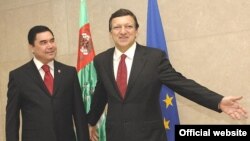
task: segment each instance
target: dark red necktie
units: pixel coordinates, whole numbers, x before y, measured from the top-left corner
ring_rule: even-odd
[[[122,54],[121,57],[118,68],[117,75],[117,84],[120,91],[121,97],[124,98],[126,92],[127,86],[127,69],[125,61],[126,55],[124,54]]]
[[[50,69],[48,65],[43,65],[42,68],[43,69],[45,73],[44,78],[44,82],[51,95],[53,94],[53,77],[51,73],[50,74]]]

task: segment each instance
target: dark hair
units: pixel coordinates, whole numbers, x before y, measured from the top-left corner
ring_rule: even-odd
[[[39,33],[48,31],[54,36],[53,32],[46,26],[40,25],[38,25],[33,27],[29,30],[28,35],[28,41],[30,45],[34,45],[34,42],[36,38],[36,35]]]
[[[129,15],[130,16],[134,19],[135,23],[135,28],[138,29],[139,27],[139,26],[136,16],[133,14],[134,13],[127,9],[120,9],[116,11],[115,11],[111,16],[109,20],[109,31],[110,33],[112,28],[111,25],[112,27],[111,23],[112,19],[117,18],[115,17],[128,16]]]

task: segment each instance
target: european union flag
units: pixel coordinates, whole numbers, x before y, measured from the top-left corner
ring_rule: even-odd
[[[157,0],[148,0],[148,4],[147,23],[147,46],[151,47],[158,48],[166,52],[168,58],[167,48],[163,29],[161,21],[161,19],[158,7]],[[174,91],[165,86],[162,86],[162,88],[160,96],[160,103],[162,111],[164,125],[166,130],[168,141],[175,141],[175,125],[180,123],[179,122],[179,117],[176,102]]]

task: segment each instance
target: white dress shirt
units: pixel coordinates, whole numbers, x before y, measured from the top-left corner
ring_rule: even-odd
[[[127,82],[128,82],[131,70],[133,60],[135,52],[136,46],[136,42],[124,53],[120,52],[116,47],[115,49],[113,58],[113,62],[114,74],[116,80],[117,76],[118,67],[121,57],[122,54],[125,54],[127,56],[125,60],[126,65],[127,69]]]
[[[33,60],[43,80],[44,78],[45,73],[44,70],[42,68],[42,67],[44,64],[35,57],[34,56]],[[54,61],[52,61],[47,64],[50,68],[50,71],[53,77],[54,77]]]

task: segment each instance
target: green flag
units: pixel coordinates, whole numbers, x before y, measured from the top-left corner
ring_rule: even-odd
[[[96,83],[97,79],[96,76],[96,72],[93,63],[93,59],[95,55],[95,53],[91,35],[90,31],[90,27],[87,14],[86,1],[87,0],[80,0],[80,22],[79,20],[80,25],[79,32],[78,51],[77,66],[78,76],[82,91],[82,95],[84,102],[85,109],[87,113],[89,112],[90,108],[91,101]],[[106,113],[104,112],[101,117],[98,123],[97,124],[97,128],[99,136],[99,141],[106,141],[105,123],[106,121]]]

